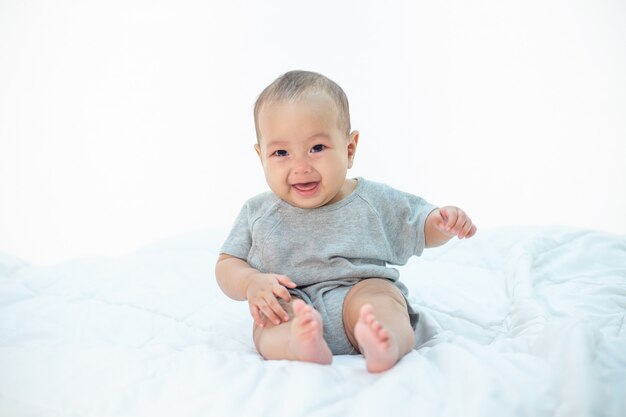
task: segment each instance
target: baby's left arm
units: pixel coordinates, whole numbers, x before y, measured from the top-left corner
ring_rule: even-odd
[[[460,208],[453,206],[446,206],[434,210],[427,216],[425,227],[425,239],[426,247],[434,247],[442,245],[455,236],[460,239],[469,238],[475,235],[477,229],[465,212]]]

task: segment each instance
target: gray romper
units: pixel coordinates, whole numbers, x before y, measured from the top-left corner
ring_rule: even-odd
[[[249,199],[242,208],[227,239],[221,248],[221,252],[247,261],[250,266],[262,272],[286,275],[298,285],[289,292],[312,306],[322,315],[324,337],[333,354],[356,354],[345,333],[342,316],[343,301],[350,288],[360,280],[373,277],[390,279],[407,297],[408,289],[400,282],[398,270],[386,264],[404,265],[412,255],[421,255],[425,245],[424,228],[426,217],[435,207],[419,197],[396,190],[386,185],[357,178],[357,186],[351,194],[338,202],[313,209],[297,208],[278,198],[271,192],[266,192]],[[417,327],[418,315],[409,305],[409,314],[413,328]]]

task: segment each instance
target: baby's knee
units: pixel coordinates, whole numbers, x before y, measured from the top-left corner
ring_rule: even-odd
[[[393,282],[387,279],[377,278],[369,278],[361,281],[353,286],[346,296],[344,303],[344,307],[361,309],[359,307],[365,303],[382,304],[392,303],[397,304],[401,307],[406,308],[406,302],[404,297],[400,291]]]
[[[355,324],[358,319],[361,307],[365,304],[369,304],[373,305],[375,309],[392,307],[406,308],[404,298],[397,287],[390,281],[386,279],[374,278],[361,280],[350,289],[345,297],[342,310],[345,324],[349,326]]]

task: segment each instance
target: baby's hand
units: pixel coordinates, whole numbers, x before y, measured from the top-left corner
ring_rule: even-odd
[[[434,223],[441,233],[450,237],[456,236],[460,239],[469,238],[475,235],[477,229],[465,212],[460,208],[453,206],[447,206],[438,209],[436,215],[438,215]]]
[[[279,303],[277,297],[279,297],[288,302],[291,301],[291,297],[286,287],[295,288],[296,284],[289,278],[283,275],[258,273],[252,276],[246,291],[247,298],[251,313],[258,326],[264,327],[265,323],[263,316],[266,317],[277,325],[282,321],[289,321],[289,316]]]

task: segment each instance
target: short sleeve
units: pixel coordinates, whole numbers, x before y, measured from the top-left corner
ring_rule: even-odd
[[[245,204],[238,215],[228,236],[221,248],[220,253],[227,254],[242,259],[247,260],[251,248],[252,242],[248,204]]]
[[[386,185],[378,195],[380,199],[377,203],[384,228],[393,264],[404,265],[412,255],[420,256],[425,247],[425,223],[428,216],[437,206],[431,204],[422,198],[408,193],[396,190]]]

